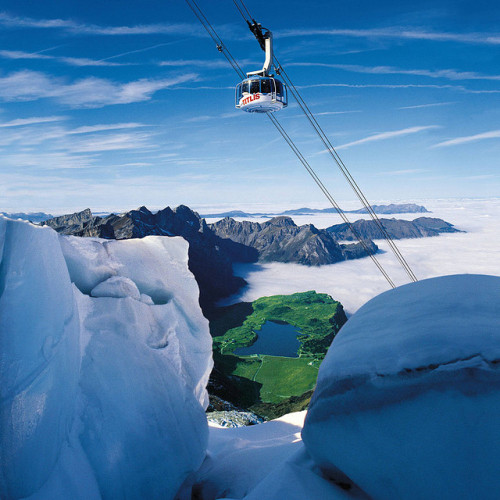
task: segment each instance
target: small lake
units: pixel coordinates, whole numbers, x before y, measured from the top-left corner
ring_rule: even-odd
[[[242,347],[235,350],[233,354],[240,355],[263,354],[269,355],[292,357],[298,357],[298,351],[300,343],[296,336],[300,333],[293,325],[285,323],[278,323],[270,321],[266,321],[260,330],[256,332],[258,337],[255,343],[248,347]]]

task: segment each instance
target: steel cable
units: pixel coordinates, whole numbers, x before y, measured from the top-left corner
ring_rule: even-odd
[[[333,207],[348,226],[353,235],[359,242],[367,254],[372,260],[388,282],[391,287],[395,289],[395,284],[364,240],[360,236],[352,224],[314,170],[300,151],[294,142],[286,132],[281,124],[275,116],[267,112],[268,117],[310,175]],[[196,2],[196,0],[186,0],[186,2],[216,44],[217,48],[226,58],[240,78],[244,79],[245,75],[232,55],[223,43],[221,39]],[[234,0],[233,1],[246,21],[245,16]],[[247,12],[246,6],[241,2]]]

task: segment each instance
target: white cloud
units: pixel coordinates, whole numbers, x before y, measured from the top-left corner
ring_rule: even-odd
[[[349,37],[405,39],[414,40],[426,40],[442,42],[449,42],[500,45],[500,36],[497,34],[473,33],[457,33],[435,32],[409,28],[405,29],[400,27],[388,27],[386,28],[362,29],[294,29],[277,31],[275,34],[280,37],[293,37],[316,36],[320,35]]]
[[[341,145],[335,148],[338,150],[369,142],[379,141],[416,133],[427,130],[439,127],[435,125],[431,125],[429,126],[423,126],[411,127],[399,130],[394,131],[390,131],[382,133],[371,135],[367,137]]]
[[[378,175],[392,175],[390,176],[397,175],[404,175],[416,173],[426,172],[428,170],[424,169],[416,168],[418,169],[406,169],[390,171],[384,171],[379,173]]]
[[[433,148],[453,146],[486,139],[493,139],[500,138],[500,130],[494,130],[492,131],[486,132],[470,136],[460,137],[452,139],[436,144],[432,146]]]
[[[83,67],[88,66],[103,66],[107,67],[114,66],[123,66],[133,64],[131,63],[123,63],[109,62],[106,60],[97,60],[86,58],[81,58],[49,55],[41,53],[32,53],[20,51],[0,50],[0,57],[8,59],[21,60],[50,60],[63,63],[74,66],[79,66]]]
[[[455,104],[455,102],[439,102],[437,103],[432,103],[417,105],[407,106],[396,108],[400,110],[409,109],[417,109],[431,107],[441,106]]]
[[[68,83],[66,80],[39,72],[27,70],[22,70],[0,78],[0,100],[9,101],[32,101],[44,98],[51,98],[72,108],[94,108],[117,104],[125,104],[150,100],[155,92],[169,88],[184,82],[197,80],[197,75],[192,73],[179,75],[171,78],[155,79],[142,79],[126,83],[119,83],[106,79],[90,77]]]
[[[363,111],[361,110],[346,110],[342,111],[334,111],[318,112],[314,113],[316,117],[317,116],[323,116],[336,115],[343,114],[360,113]],[[283,118],[293,118],[302,117],[305,115],[301,114],[296,114],[292,115],[288,114]]]
[[[83,126],[73,129],[66,131],[66,135],[79,134],[84,134],[105,131],[123,129],[132,129],[149,126],[148,125],[134,122],[127,123],[103,124],[92,125],[90,126]]]
[[[17,119],[6,122],[0,122],[0,128],[6,128],[22,126],[26,126],[61,121],[67,119],[67,117],[61,116],[49,116],[45,117],[33,117],[21,119]]]
[[[33,167],[37,169],[49,170],[68,169],[76,169],[87,168],[95,166],[95,158],[90,155],[75,154],[65,151],[43,151],[38,149],[34,151],[20,151],[7,154],[2,154],[2,166],[12,170],[24,169]],[[42,190],[42,184],[39,177],[34,177],[39,180],[30,186],[26,185],[26,192],[28,193],[24,199],[28,201],[36,193],[37,198],[45,196]],[[19,192],[16,189],[16,184],[8,184],[3,185],[8,186],[8,190],[12,198],[23,199]],[[56,196],[55,190],[50,190],[53,200]],[[46,206],[50,206],[50,198],[49,198]],[[61,176],[56,178],[61,181]]]
[[[0,123],[0,150],[2,161],[2,167],[14,171],[25,168],[34,168],[41,171],[60,169],[91,168],[106,166],[113,167],[108,160],[103,162],[103,154],[112,151],[116,152],[127,151],[127,158],[116,156],[116,162],[123,163],[135,162],[131,154],[138,154],[138,162],[143,163],[145,154],[158,151],[159,146],[154,139],[158,131],[150,132],[151,126],[137,122],[97,124],[70,128],[65,124],[56,123],[63,117],[33,117]]]
[[[447,84],[443,85],[427,84],[361,84],[339,83],[317,83],[319,84],[296,85],[297,88],[302,89],[307,88],[330,87],[341,87],[358,89],[369,88],[394,89],[411,89],[415,88],[428,89],[449,89],[471,94],[493,94],[500,93],[500,90],[473,90],[460,85],[451,85]]]
[[[102,26],[90,24],[79,23],[69,19],[37,19],[11,15],[5,12],[0,12],[0,24],[9,28],[60,29],[70,33],[75,34],[110,35],[147,35],[152,34],[177,35],[206,36],[197,24],[178,23],[176,24],[156,24],[125,26]]]
[[[150,148],[155,147],[149,142],[150,136],[149,134],[132,133],[121,133],[119,134],[108,134],[104,136],[90,136],[89,138],[81,139],[71,143],[68,147],[68,151],[79,153],[92,153],[108,151],[127,150]]]
[[[450,274],[471,273],[499,275],[497,250],[500,245],[500,235],[497,222],[500,217],[500,198],[487,200],[424,200],[419,202],[433,212],[431,216],[441,218],[468,232],[428,238],[399,240],[395,243],[420,280],[432,277]],[[389,285],[369,258],[363,258],[320,267],[309,267],[296,264],[266,263],[237,265],[234,271],[246,279],[249,284],[241,293],[225,302],[230,303],[238,301],[252,301],[262,296],[291,293],[310,290],[328,293],[335,299],[341,301],[346,309],[351,314],[372,297],[389,289]],[[376,241],[383,251],[376,256],[398,286],[408,282],[406,275],[385,243]],[[341,222],[337,215],[330,214],[328,225]],[[398,218],[416,219],[417,214],[409,214]],[[317,217],[311,215],[307,222],[315,224]],[[357,218],[366,218],[359,214]]]
[[[323,116],[332,115],[343,114],[356,113],[360,113],[363,111],[359,110],[346,110],[344,111],[331,111],[315,113],[315,116]]]
[[[492,179],[500,177],[498,175],[490,174],[481,174],[483,175],[479,175],[467,176],[463,177],[464,179],[471,180],[477,180]]]
[[[191,67],[195,66],[205,68],[222,68],[231,67],[229,63],[225,60],[221,59],[213,60],[185,59],[180,59],[178,60],[163,60],[158,63],[159,66],[176,67],[183,67],[187,66]]]
[[[310,67],[310,66],[331,68],[344,70],[358,73],[377,74],[397,74],[417,76],[424,76],[434,78],[443,78],[451,80],[492,80],[496,81],[500,80],[500,75],[487,75],[475,72],[467,71],[460,71],[453,69],[430,70],[424,69],[405,69],[389,66],[368,66],[345,64],[315,63],[303,62],[296,62],[294,63],[289,63],[288,66],[301,66]]]

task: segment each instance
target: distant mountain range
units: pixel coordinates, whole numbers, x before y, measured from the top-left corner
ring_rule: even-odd
[[[22,212],[18,213],[14,213],[0,212],[0,215],[13,219],[20,219],[30,221],[34,223],[39,223],[49,219],[53,218],[53,215],[42,212],[34,212],[26,213]]]
[[[295,262],[300,264],[313,265],[331,264],[345,260],[363,257],[367,255],[361,244],[342,245],[337,242],[335,236],[310,224],[297,226],[290,217],[278,216],[264,223],[245,221],[239,222],[231,218],[227,217],[209,226],[217,236],[237,242],[257,250],[260,261],[269,262]],[[374,254],[379,248],[372,242],[367,240],[366,244]]]
[[[441,219],[425,217],[421,217],[411,221],[383,218],[379,219],[385,230],[393,239],[414,238],[418,238],[436,236],[442,233],[449,233],[464,232],[457,229],[451,224]],[[363,220],[361,219],[351,224],[357,234],[363,238],[370,239],[383,239],[385,236],[377,224],[372,220]],[[353,233],[348,225],[344,223],[328,227],[326,231],[332,234],[338,240],[357,240],[357,238]]]
[[[332,208],[320,209],[305,208],[293,209],[278,213],[250,213],[238,210],[235,210],[226,212],[207,214],[202,214],[201,217],[208,218],[213,218],[236,217],[240,218],[247,217],[270,217],[282,215],[288,216],[291,215],[306,215],[326,213],[337,213],[336,209]],[[382,214],[420,213],[430,213],[424,206],[408,203],[406,204],[372,205],[372,207],[375,213]],[[348,213],[363,214],[368,213],[367,209],[363,208],[358,210],[344,211]]]
[[[344,244],[338,241],[357,239],[345,224],[334,225],[326,229],[319,229],[311,224],[297,226],[289,216],[277,216],[263,223],[247,221],[239,222],[229,216],[213,224],[209,224],[189,207],[181,205],[173,210],[169,207],[154,213],[144,207],[119,215],[112,214],[105,217],[94,216],[89,209],[76,213],[53,218],[40,223],[51,227],[61,234],[112,239],[122,239],[139,238],[150,235],[171,236],[181,236],[189,242],[189,267],[198,282],[200,290],[200,303],[205,310],[218,300],[236,292],[246,281],[233,275],[232,264],[236,262],[293,262],[301,264],[318,266],[366,256],[366,251],[360,243]],[[434,236],[440,233],[459,232],[452,225],[440,219],[422,217],[412,221],[389,219],[381,219],[387,232],[395,239]],[[352,224],[358,236],[365,240],[364,244],[374,253],[379,249],[371,239],[380,239],[384,236],[373,221],[358,220]]]
[[[145,207],[119,215],[112,214],[105,217],[94,216],[89,209],[76,213],[53,218],[40,223],[51,227],[61,234],[85,237],[98,237],[110,239],[140,238],[148,235],[183,236],[189,243],[189,266],[200,286],[200,303],[205,309],[221,298],[235,293],[246,281],[233,275],[232,264],[236,262],[276,261],[283,262],[295,262],[306,265],[322,265],[365,256],[366,252],[360,244],[338,244],[333,235],[312,225],[298,226],[288,217],[276,217],[263,224],[248,222],[240,223],[228,217],[210,226],[195,212],[183,205],[174,209],[168,207],[154,214]],[[374,253],[379,248],[372,242],[365,242]]]
[[[414,213],[431,213],[423,206],[410,203],[408,204],[400,204],[378,205],[372,205],[373,211],[378,214],[391,214]],[[356,210],[348,211],[346,212],[350,213],[365,214],[369,212],[366,208]]]

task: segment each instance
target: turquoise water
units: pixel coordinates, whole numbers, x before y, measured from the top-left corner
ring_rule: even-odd
[[[262,354],[291,357],[298,357],[298,350],[300,343],[296,336],[300,333],[293,325],[282,323],[276,323],[268,320],[257,333],[258,338],[254,344],[248,347],[242,347],[235,350],[234,354],[239,355]]]

